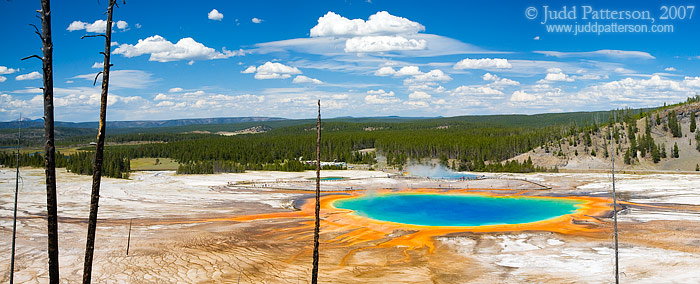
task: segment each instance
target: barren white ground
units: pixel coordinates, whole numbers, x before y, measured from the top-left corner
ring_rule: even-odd
[[[194,175],[176,175],[171,171],[133,173],[129,180],[103,178],[100,203],[97,252],[124,261],[129,220],[149,220],[147,226],[135,225],[131,240],[138,244],[158,235],[164,230],[190,235],[192,222],[172,222],[179,219],[192,220],[285,210],[290,210],[292,201],[310,193],[287,191],[281,193],[274,188],[310,187],[315,173],[251,172],[240,174]],[[604,240],[542,232],[511,233],[439,238],[439,242],[465,257],[477,260],[484,276],[480,280],[512,283],[543,282],[610,283],[613,278],[612,238]],[[655,174],[651,175],[617,175],[617,190],[625,201],[661,206],[659,210],[633,207],[622,212],[619,219],[623,229],[626,225],[643,228],[648,224],[651,239],[659,224],[673,224],[680,231],[686,226],[698,228],[700,217],[696,206],[700,206],[700,175]],[[622,281],[640,283],[697,283],[700,278],[700,234],[682,239],[685,248],[677,249],[664,245],[646,245],[625,242],[622,230],[620,257]],[[45,204],[46,200],[43,170],[23,168],[20,190],[18,216],[17,259],[15,278],[16,283],[47,283]],[[80,280],[91,185],[91,177],[74,175],[59,169],[58,174],[58,189],[61,275],[65,282],[75,283]],[[508,180],[495,180],[460,182],[390,179],[386,173],[371,171],[324,171],[322,176],[343,176],[349,179],[322,183],[325,190],[376,188],[463,187],[526,188],[530,185]],[[610,176],[605,174],[514,174],[490,175],[503,178],[523,178],[554,187],[544,193],[604,196],[610,195]],[[8,281],[15,176],[14,169],[0,168],[0,282]],[[148,278],[137,279],[106,267],[96,266],[94,274],[97,282],[222,282],[217,274],[207,274],[195,269],[180,267],[183,271],[168,271],[169,275],[179,275],[177,279],[159,279],[156,272],[151,272]],[[223,187],[230,182],[256,182],[232,187]],[[684,209],[663,209],[667,206]]]

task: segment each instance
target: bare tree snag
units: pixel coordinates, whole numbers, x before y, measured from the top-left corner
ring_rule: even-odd
[[[317,121],[316,166],[316,184],[315,207],[315,218],[314,237],[313,260],[312,276],[311,283],[316,284],[318,276],[319,254],[319,245],[320,223],[320,170],[321,166],[320,153],[321,129],[321,121],[320,104],[320,100],[318,100],[318,117]]]
[[[91,277],[94,248],[97,220],[99,201],[99,195],[101,180],[104,147],[106,120],[106,113],[108,93],[111,49],[111,38],[113,9],[117,0],[110,0],[107,11],[107,23],[104,36],[105,40],[104,57],[102,76],[102,86],[101,97],[100,114],[94,163],[93,173],[93,177],[87,238],[84,263],[83,280],[85,284],[91,283]],[[95,82],[98,79],[96,75]]]
[[[615,133],[612,130],[610,139],[611,155],[611,162],[612,186],[613,208],[614,232],[614,244],[615,278],[615,283],[619,284],[619,270],[618,237],[617,210],[617,203],[615,183],[615,153],[613,145],[612,133]],[[613,128],[616,123],[616,115],[614,112],[614,121]]]
[[[45,158],[45,168],[47,203],[47,214],[48,262],[49,284],[59,283],[59,271],[58,226],[55,164],[54,123],[53,88],[53,81],[52,58],[53,48],[51,32],[51,19],[50,0],[41,0],[41,9],[38,17],[42,23],[41,34],[36,26],[32,25],[42,41],[43,58],[35,54],[21,59],[36,58],[42,60],[43,80],[44,114]]]
[[[12,240],[11,249],[11,257],[10,274],[10,278],[9,283],[14,284],[15,251],[16,239],[16,229],[17,211],[18,193],[19,189],[20,169],[20,158],[21,126],[22,118],[20,113],[20,117],[18,123],[18,130],[16,166],[16,186],[14,199],[13,222]]]

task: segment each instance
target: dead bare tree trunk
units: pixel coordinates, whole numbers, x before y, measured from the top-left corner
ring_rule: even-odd
[[[93,178],[88,226],[83,275],[83,283],[88,284],[91,282],[91,277],[95,238],[98,211],[99,197],[103,159],[106,121],[106,114],[109,78],[111,49],[111,33],[113,22],[112,23],[113,10],[116,0],[110,0],[107,12],[107,23],[104,35],[99,35],[105,37],[104,60],[104,65],[102,73],[102,83],[101,100],[99,124],[93,171]]]
[[[130,239],[132,224],[133,219],[130,219],[129,227],[128,232],[127,246],[126,251],[126,256],[130,255],[129,254],[130,243]]]
[[[316,179],[315,212],[314,242],[313,255],[313,261],[312,276],[311,283],[316,284],[318,276],[319,254],[319,245],[320,223],[320,170],[321,166],[320,153],[321,129],[321,121],[320,104],[320,100],[318,100],[318,117],[317,121],[316,166]]]
[[[46,192],[47,194],[47,227],[48,247],[49,283],[59,283],[58,231],[56,185],[55,162],[54,125],[53,84],[52,56],[53,48],[51,33],[51,21],[50,0],[41,0],[41,10],[38,11],[42,24],[41,33],[36,26],[32,25],[42,41],[43,56],[34,55],[26,57],[22,59],[35,58],[42,60],[43,80],[44,114],[45,158]]]
[[[16,185],[14,202],[13,225],[12,237],[11,252],[10,278],[9,284],[14,284],[14,272],[15,256],[16,234],[17,207],[20,173],[20,153],[21,131],[21,124],[22,118],[20,113],[20,118],[18,122],[18,135],[17,144],[16,175]]]
[[[619,284],[619,265],[618,242],[618,235],[617,212],[617,203],[615,183],[615,155],[612,136],[613,131],[612,130],[610,143],[611,151],[611,164],[612,184],[613,206],[613,210],[614,232],[614,246],[615,276],[615,283]],[[616,116],[614,116],[614,121],[613,128],[616,123]]]

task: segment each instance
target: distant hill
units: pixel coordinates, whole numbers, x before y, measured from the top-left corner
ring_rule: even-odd
[[[517,114],[509,115],[476,115],[449,117],[401,117],[397,116],[324,118],[323,122],[332,127],[326,130],[330,131],[338,130],[399,129],[428,129],[489,127],[510,128],[542,128],[557,125],[585,125],[589,123],[608,121],[609,111],[551,113],[528,115]],[[243,133],[247,129],[261,129],[265,131],[247,132],[254,133],[273,131],[284,133],[294,133],[315,127],[315,119],[290,119],[275,117],[232,117],[228,118],[210,118],[138,121],[107,121],[107,139],[125,140],[138,138],[123,136],[135,134],[139,135],[192,134]],[[67,122],[55,121],[58,143],[64,144],[88,142],[93,140],[96,133],[97,122]],[[25,139],[24,143],[40,146],[43,133],[43,119],[36,120],[22,120],[22,126]],[[0,122],[0,146],[10,146],[16,143],[17,120],[8,122]]]
[[[287,120],[283,118],[271,117],[231,117],[227,118],[207,118],[185,119],[163,120],[139,121],[107,121],[107,128],[143,128],[166,127],[173,127],[191,125],[226,124],[230,124],[248,122],[261,122]],[[95,129],[99,126],[97,122],[67,122],[55,121],[55,127],[78,128],[91,128]],[[22,120],[22,128],[28,128],[43,127],[44,122],[41,118],[34,120]],[[0,122],[0,129],[12,128],[15,129],[18,127],[18,121],[10,121],[8,122]]]
[[[331,122],[374,123],[397,123],[415,121],[431,122],[448,124],[455,123],[474,123],[507,126],[524,127],[544,127],[559,124],[575,123],[579,125],[595,120],[606,121],[611,112],[605,111],[587,112],[549,113],[529,115],[516,114],[494,115],[477,115],[446,117],[409,117],[389,116],[367,117],[348,117],[325,118],[324,121]],[[315,119],[290,119],[275,117],[226,117],[222,118],[205,118],[161,120],[123,121],[107,121],[107,129],[120,129],[112,133],[157,132],[161,133],[199,131],[233,131],[263,125],[275,128],[315,123]],[[70,122],[56,121],[54,127],[97,129],[98,122]],[[42,119],[22,120],[22,128],[42,128],[44,123]],[[0,122],[0,129],[16,129],[19,121]],[[164,128],[157,130],[148,128]]]

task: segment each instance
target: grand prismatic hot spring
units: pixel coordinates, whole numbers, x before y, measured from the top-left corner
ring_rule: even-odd
[[[561,198],[519,197],[510,197],[464,194],[429,194],[387,193],[389,194],[366,195],[358,197],[336,200],[333,204],[336,208],[352,210],[358,215],[376,220],[423,226],[474,226],[520,224],[541,221],[573,213],[580,208],[583,201]]]

